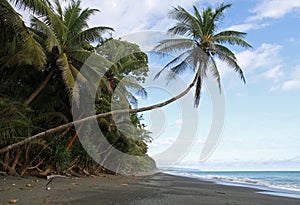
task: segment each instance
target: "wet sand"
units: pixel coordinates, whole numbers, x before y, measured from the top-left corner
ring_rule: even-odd
[[[48,182],[46,179],[27,177],[22,178],[16,177],[0,177],[0,205],[4,205],[9,204],[9,200],[16,199],[18,205],[39,205],[43,204],[48,205],[72,205],[119,204],[142,205],[180,205],[184,204],[191,205],[261,205],[300,205],[300,199],[281,197],[268,195],[258,194],[258,190],[249,188],[219,185],[209,182],[188,178],[163,174],[156,174],[152,176],[142,177],[132,177],[105,175],[94,177],[66,178],[55,178],[48,186],[51,190],[47,190],[45,186]]]

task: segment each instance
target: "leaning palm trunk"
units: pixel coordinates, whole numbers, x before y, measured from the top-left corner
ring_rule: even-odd
[[[179,94],[161,103],[141,108],[133,109],[129,109],[116,110],[91,116],[75,121],[55,127],[27,138],[23,140],[0,149],[0,154],[2,154],[10,150],[23,145],[37,139],[45,137],[51,134],[59,132],[69,128],[75,125],[75,124],[79,124],[90,120],[97,119],[110,116],[115,114],[130,113],[136,113],[140,112],[147,111],[163,107],[179,99],[187,94],[195,85],[200,75],[201,71],[199,68],[195,76],[195,77],[189,86],[183,91]]]
[[[52,77],[54,75],[55,71],[53,68],[47,75],[43,81],[39,86],[30,96],[24,103],[25,105],[29,105],[39,94],[44,88]]]

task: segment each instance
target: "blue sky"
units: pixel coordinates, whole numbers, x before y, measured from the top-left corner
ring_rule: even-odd
[[[213,154],[204,162],[199,162],[199,156],[211,125],[212,115],[212,104],[207,90],[203,91],[202,100],[199,108],[191,111],[199,114],[199,120],[196,125],[197,129],[197,136],[191,149],[178,162],[178,166],[191,166],[206,170],[256,170],[277,169],[282,170],[287,169],[300,170],[300,51],[300,0],[232,0],[225,2],[234,4],[225,13],[222,25],[219,25],[219,30],[231,29],[248,32],[246,39],[254,48],[250,50],[243,50],[232,47],[245,74],[248,84],[242,84],[237,75],[224,64],[219,64],[222,77],[223,93],[226,100],[225,123],[221,139]],[[169,0],[170,1],[149,0],[142,1],[136,0],[129,1],[123,0],[105,0],[101,1],[81,0],[84,7],[97,8],[102,11],[91,19],[90,26],[103,25],[112,26],[115,30],[114,37],[129,35],[136,32],[155,31],[164,32],[175,23],[167,17],[167,12],[174,6],[180,5],[190,11],[194,4],[200,8],[209,5],[215,5],[223,1]],[[154,139],[149,151],[152,156],[158,155],[174,142],[183,125],[188,125],[181,119],[180,106],[189,104],[192,108],[192,96],[188,96],[183,104],[178,103],[153,113],[152,123],[150,113],[145,113],[145,119],[154,135]],[[150,104],[158,100],[162,100],[169,95],[160,93],[150,86],[148,90],[149,98],[145,101],[141,100],[140,105]],[[151,57],[150,65],[157,69],[168,61],[158,60]],[[188,84],[192,79],[192,73],[186,73],[181,79]],[[149,45],[144,40],[145,45],[140,46],[147,51]],[[156,118],[162,119],[160,126],[154,122]],[[162,83],[159,88],[162,89]]]
[[[216,149],[209,159],[204,162],[199,162],[199,156],[211,125],[212,113],[212,105],[208,93],[204,90],[200,107],[196,110],[199,114],[197,137],[193,146],[178,162],[178,166],[193,166],[203,169],[213,170],[248,169],[262,170],[269,169],[300,169],[300,82],[300,60],[299,56],[300,36],[299,22],[300,18],[300,1],[296,0],[249,0],[233,0],[226,2],[233,3],[232,7],[225,12],[225,17],[219,29],[231,29],[248,32],[246,39],[254,48],[250,50],[244,50],[232,48],[235,52],[239,62],[245,73],[247,81],[246,85],[242,84],[237,75],[226,66],[222,64],[219,65],[222,75],[223,92],[226,99],[225,123],[221,139]],[[97,3],[90,1],[83,1],[84,5],[98,8],[103,11],[91,21],[93,25],[108,25],[114,27],[116,31],[115,36],[129,35],[135,32],[151,30],[164,32],[175,23],[167,18],[167,13],[172,6],[180,5],[189,10],[194,4],[200,7],[210,5],[214,5],[222,1],[178,1],[174,0],[168,1],[149,0],[145,1],[133,1],[129,4],[125,1],[119,0],[115,1],[104,1]],[[159,111],[155,111],[151,120],[149,113],[145,113],[146,121],[149,125],[149,129],[153,132],[154,140],[150,147],[149,152],[154,158],[173,144],[184,123],[181,118],[180,111],[180,102]],[[168,94],[156,94],[160,92],[150,87],[148,100],[139,102],[141,106],[162,100],[168,97]],[[157,58],[150,58],[151,66],[159,68],[165,62],[161,61],[157,62]],[[164,126],[157,127],[155,123],[162,115],[165,119]],[[192,74],[186,73],[182,78],[187,83],[191,82]],[[164,164],[159,158],[158,163]],[[188,99],[192,102],[192,96]]]

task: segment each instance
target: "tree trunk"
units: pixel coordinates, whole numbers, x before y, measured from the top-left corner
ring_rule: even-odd
[[[133,109],[129,109],[117,110],[99,114],[92,116],[87,117],[82,119],[58,126],[37,134],[33,136],[27,138],[23,140],[0,149],[0,154],[4,153],[12,149],[23,145],[33,140],[35,140],[57,132],[62,131],[75,125],[76,124],[80,124],[84,122],[89,120],[98,119],[102,117],[106,117],[114,114],[131,113],[136,113],[155,109],[166,106],[167,105],[179,99],[188,93],[195,84],[196,83],[202,69],[198,69],[197,74],[196,74],[194,79],[190,85],[182,92],[176,96],[166,101],[154,105],[141,108]]]
[[[47,84],[51,78],[54,74],[54,71],[56,70],[52,69],[47,75],[43,81],[39,86],[30,96],[24,103],[25,105],[29,105],[37,96],[44,88]]]

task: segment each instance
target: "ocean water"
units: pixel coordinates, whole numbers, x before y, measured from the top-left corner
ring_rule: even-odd
[[[212,182],[225,185],[237,186],[241,186],[255,188],[263,190],[257,193],[298,198],[300,198],[300,171],[202,171],[194,169],[180,168],[174,168],[170,169],[162,169],[165,173],[182,176],[201,179],[202,180],[212,181]]]

